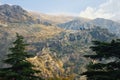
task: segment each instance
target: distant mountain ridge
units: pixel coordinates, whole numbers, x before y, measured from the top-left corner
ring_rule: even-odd
[[[99,27],[108,29],[111,33],[116,34],[119,36],[120,36],[120,23],[118,23],[114,21],[101,18],[97,18],[93,20],[84,21],[84,18],[83,20],[79,19],[75,20],[77,19],[61,24],[58,24],[58,26],[64,29],[71,30],[78,30],[91,29],[95,27]]]
[[[102,28],[106,28],[107,29],[112,33],[116,34],[120,36],[120,23],[110,20],[101,18],[97,18],[89,22],[91,23]]]
[[[39,19],[44,22],[45,20],[45,22],[49,22],[53,24],[55,24],[64,23],[72,20],[76,18],[77,17],[72,16],[68,16],[60,15],[51,15],[37,12],[34,12],[30,11],[29,13],[35,17]]]
[[[81,30],[94,28],[94,25],[93,25],[89,23],[88,24],[89,20],[87,20],[80,18],[76,18],[78,19],[75,19],[71,21],[61,24],[58,24],[58,26],[67,30]]]

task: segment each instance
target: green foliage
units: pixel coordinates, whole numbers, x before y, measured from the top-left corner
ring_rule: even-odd
[[[120,80],[120,40],[113,40],[110,42],[104,42],[96,41],[92,42],[94,43],[94,46],[90,47],[92,50],[96,52],[96,54],[94,55],[86,55],[86,57],[88,57],[92,59],[94,61],[87,66],[88,71],[85,72],[81,75],[85,75],[87,76],[87,80]]]
[[[42,80],[40,77],[35,75],[35,74],[41,72],[33,69],[34,65],[33,65],[26,59],[30,57],[30,56],[26,51],[26,46],[29,45],[25,43],[23,39],[24,39],[23,36],[22,36],[18,34],[17,33],[17,38],[13,43],[13,47],[12,47],[8,49],[12,52],[11,53],[7,55],[7,59],[3,60],[4,63],[9,64],[9,67],[3,68],[0,69],[0,77],[4,80]]]

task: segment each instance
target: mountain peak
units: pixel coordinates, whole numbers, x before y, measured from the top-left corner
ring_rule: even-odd
[[[19,6],[17,5],[13,5],[3,4],[5,5],[0,5],[0,22],[19,22],[29,20],[27,19],[31,17],[29,15],[28,17],[28,12]]]
[[[16,11],[20,10],[24,12],[28,12],[26,11],[21,7],[19,5],[15,5],[3,4],[5,5],[0,5],[0,13],[2,10],[11,11],[9,10],[14,11],[15,11],[18,10]]]

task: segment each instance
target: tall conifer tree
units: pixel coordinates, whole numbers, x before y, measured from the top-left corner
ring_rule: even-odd
[[[84,57],[88,57],[92,59],[94,61],[90,63],[87,67],[88,70],[86,72],[82,73],[82,75],[86,75],[87,79],[88,80],[120,80],[120,40],[113,40],[109,43],[110,42],[104,42],[96,41],[92,42],[94,43],[94,46],[90,47],[96,54],[94,55],[87,55]]]
[[[31,56],[26,52],[26,47],[27,45],[24,41],[24,40],[23,36],[22,36],[18,34],[17,35],[16,37],[18,38],[13,42],[13,47],[12,47],[8,49],[12,52],[11,53],[7,55],[7,59],[3,60],[3,62],[10,65],[9,67],[5,68],[1,68],[0,71],[0,77],[4,80],[42,80],[40,77],[35,75],[35,74],[41,72],[33,69],[34,65],[33,65],[27,60],[25,60]]]

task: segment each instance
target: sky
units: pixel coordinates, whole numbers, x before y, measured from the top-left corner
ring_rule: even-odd
[[[19,5],[25,9],[31,11],[39,12],[43,13],[52,14],[59,15],[57,14],[69,15],[78,16],[92,19],[99,18],[103,18],[110,19],[112,18],[117,19],[117,18],[119,19],[120,17],[117,16],[120,16],[120,0],[0,0],[0,4],[6,4],[15,5]]]

